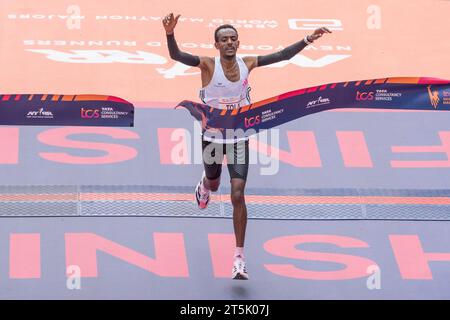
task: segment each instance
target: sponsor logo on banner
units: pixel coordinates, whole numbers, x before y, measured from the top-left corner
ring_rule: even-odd
[[[101,110],[101,118],[104,119],[108,118],[111,119],[117,119],[121,117],[126,117],[128,114],[128,112],[124,111],[117,111],[113,109],[115,108],[109,107],[102,107]]]
[[[396,98],[400,98],[402,97],[402,93],[398,92],[390,92],[389,90],[383,89],[378,89],[375,91],[366,92],[362,91],[357,91],[356,97],[356,101],[383,101],[387,102],[392,101]]]
[[[438,106],[440,101],[439,91],[438,90],[434,90],[430,87],[432,86],[430,85],[427,87],[430,101],[431,104],[436,110]]]
[[[374,95],[375,93],[371,91],[372,92],[363,92],[357,91],[356,98],[357,101],[365,101],[370,100],[368,101],[374,100]]]
[[[443,104],[450,104],[450,90],[444,90],[443,93]]]
[[[378,101],[385,101],[390,102],[388,101],[393,101],[394,98],[400,98],[402,97],[402,93],[398,92],[390,92],[389,90],[383,89],[377,89],[375,95],[375,100]]]
[[[263,111],[262,114],[261,122],[264,123],[264,122],[276,119],[276,117],[284,112],[284,108],[280,108],[279,110],[273,111],[270,109]]]
[[[326,105],[330,104],[330,99],[328,98],[324,98],[320,96],[318,99],[314,100],[308,102],[306,108],[318,107],[319,106]]]
[[[96,119],[100,117],[100,110],[96,109],[89,109],[81,108],[81,118],[86,119]]]
[[[248,117],[250,118],[245,117],[244,122],[245,128],[253,127],[254,126],[260,124],[261,120],[260,121],[260,116],[257,116],[253,117]]]
[[[44,108],[39,108],[38,111],[29,111],[27,114],[27,118],[30,119],[53,119],[54,117],[53,113],[50,111],[44,111]]]
[[[117,111],[110,107],[103,107],[100,109],[93,109],[81,108],[81,118],[86,119],[95,119],[99,118],[104,119],[117,119],[120,117],[126,117],[128,114],[128,112],[122,111]]]

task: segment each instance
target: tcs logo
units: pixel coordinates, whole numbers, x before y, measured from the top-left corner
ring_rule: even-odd
[[[245,128],[253,127],[254,125],[258,125],[260,122],[260,116],[254,116],[256,117],[251,117],[249,118],[245,117],[244,122]]]
[[[361,101],[374,100],[374,92],[361,92],[357,91],[356,98],[357,101]]]
[[[87,109],[81,108],[81,117],[85,119],[90,119],[95,118],[95,119],[100,117],[100,110],[96,109]]]

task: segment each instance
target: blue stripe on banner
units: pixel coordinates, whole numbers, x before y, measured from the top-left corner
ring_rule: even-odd
[[[224,112],[217,109],[211,110],[209,106],[186,100],[179,103],[176,108],[180,106],[187,108],[193,117],[202,122],[203,133],[211,138],[221,139],[225,138],[229,139],[238,137],[242,135],[249,136],[265,129],[269,129],[290,121],[309,115],[327,110],[343,108],[370,109],[426,110],[443,111],[450,111],[450,80],[446,80],[426,78],[390,78],[370,80],[345,82],[302,89],[291,92],[244,107],[241,112],[232,115],[230,111]]]

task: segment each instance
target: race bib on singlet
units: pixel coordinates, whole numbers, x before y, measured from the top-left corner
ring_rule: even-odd
[[[246,101],[245,96],[240,96],[236,97],[220,98],[218,99],[219,109],[223,109],[232,110],[240,108],[246,105]]]

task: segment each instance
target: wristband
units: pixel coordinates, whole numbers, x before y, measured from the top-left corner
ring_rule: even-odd
[[[314,42],[312,41],[308,41],[308,36],[305,36],[303,40],[304,40],[304,42],[308,45]]]

